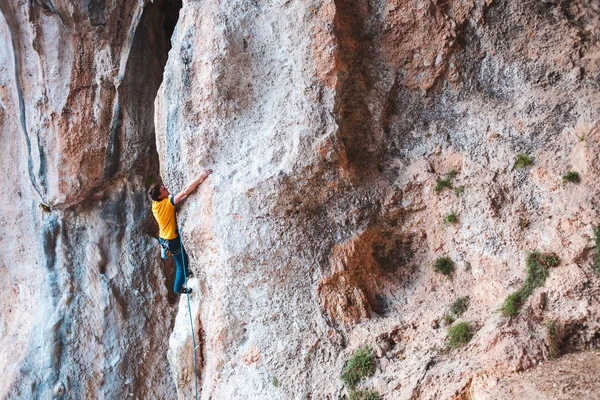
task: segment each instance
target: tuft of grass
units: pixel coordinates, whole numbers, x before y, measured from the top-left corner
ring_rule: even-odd
[[[454,170],[449,171],[446,175],[447,178],[452,180],[453,179],[458,175],[458,171],[453,169]]]
[[[373,390],[351,390],[350,393],[349,400],[379,400],[380,398],[379,393]]]
[[[465,190],[465,186],[459,186],[455,188],[454,187],[455,194],[457,197],[461,197]]]
[[[515,292],[508,296],[504,301],[503,306],[501,310],[504,317],[511,317],[515,316],[519,313],[522,301],[521,302],[521,297],[519,292]]]
[[[521,307],[536,288],[543,285],[548,275],[548,268],[555,267],[559,264],[559,259],[555,254],[547,253],[533,252],[528,255],[526,259],[527,271],[527,276],[521,288],[516,292],[508,296],[505,300],[501,310],[503,316],[511,317],[517,315]]]
[[[529,227],[530,223],[528,219],[526,217],[522,216],[521,215],[519,222],[520,228],[523,230]]]
[[[530,166],[534,163],[533,162],[529,156],[525,154],[521,153],[519,154],[518,154],[514,164],[512,168],[522,168]]]
[[[438,178],[436,182],[436,184],[435,189],[436,193],[440,193],[444,188],[452,189],[452,183],[451,179],[443,178]]]
[[[457,348],[465,346],[472,339],[473,335],[471,328],[468,323],[464,322],[459,322],[454,325],[448,329],[448,345],[453,348]]]
[[[450,325],[455,321],[454,317],[448,314],[446,314],[445,316],[444,314],[443,320],[446,326]]]
[[[458,221],[458,217],[456,213],[454,211],[444,216],[444,222],[447,223],[455,223]]]
[[[548,275],[548,268],[557,266],[559,262],[558,258],[556,255],[549,253],[544,253],[534,252],[529,254],[526,260],[527,270],[527,277],[520,291],[524,300],[529,297],[536,288],[543,285]]]
[[[570,171],[565,175],[563,177],[563,181],[568,182],[575,183],[579,183],[580,181],[580,177],[577,171]]]
[[[458,175],[458,171],[454,170],[451,170],[446,174],[444,178],[438,178],[436,182],[435,189],[436,193],[440,193],[442,191],[446,188],[449,189],[453,189],[452,180]]]
[[[449,276],[454,272],[455,268],[455,264],[450,257],[441,257],[437,259],[436,260],[434,264],[434,269],[439,272],[447,276]]]
[[[467,310],[469,305],[469,297],[465,296],[461,297],[460,297],[453,302],[450,306],[450,313],[455,316],[458,317],[462,316]]]
[[[375,371],[375,366],[373,361],[372,350],[368,345],[363,348],[358,348],[347,361],[342,372],[341,377],[342,381],[352,389],[354,389],[361,379],[372,376]]]
[[[549,349],[549,359],[555,359],[559,357],[561,352],[561,341],[559,331],[559,327],[556,321],[552,320],[545,324],[546,330],[546,338],[548,343]]]

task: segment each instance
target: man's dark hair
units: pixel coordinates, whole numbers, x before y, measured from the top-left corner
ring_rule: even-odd
[[[158,201],[161,193],[160,192],[161,184],[155,184],[149,189],[148,194],[149,198],[154,201]]]

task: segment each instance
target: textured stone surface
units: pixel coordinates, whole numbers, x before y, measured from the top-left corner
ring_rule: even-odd
[[[600,325],[600,280],[593,268],[593,228],[599,224],[600,86],[599,8],[594,1],[510,1],[202,1],[184,0],[167,59],[163,15],[173,15],[170,1],[152,3],[87,1],[80,6],[45,2],[2,2],[1,102],[0,127],[12,150],[3,161],[2,182],[15,184],[9,202],[25,206],[1,210],[2,227],[17,227],[19,236],[3,230],[1,263],[3,340],[1,393],[14,397],[62,392],[103,393],[105,397],[176,398],[194,394],[192,346],[185,299],[179,299],[179,314],[167,303],[167,290],[156,254],[143,191],[156,170],[173,193],[207,166],[216,171],[181,207],[179,218],[194,274],[191,302],[198,347],[199,381],[202,399],[337,399],[348,393],[338,376],[353,349],[370,344],[376,357],[376,374],[360,386],[378,391],[386,399],[492,398],[524,395],[558,397],[563,386],[540,386],[540,373],[559,374],[563,360],[550,363],[545,323],[555,320],[560,328],[563,351],[566,359],[585,357],[582,384],[567,393],[587,393],[594,378]],[[525,256],[532,250],[557,253],[560,263],[511,320],[497,312],[507,296],[517,290],[526,278]],[[469,322],[476,333],[466,348],[448,350],[443,319],[452,301],[469,295],[469,308],[460,320]],[[452,257],[457,268],[450,279],[433,270],[435,258]],[[464,191],[435,190],[436,180],[456,170],[452,185]],[[534,165],[523,169],[513,168],[517,153],[529,154]],[[564,183],[561,177],[571,169],[580,172],[580,184]],[[459,219],[452,225],[442,219],[453,210]],[[39,207],[40,201],[51,206],[50,214]],[[140,36],[130,41],[133,26]],[[147,272],[134,274],[141,263]]]
[[[0,1],[0,69],[0,122],[5,154],[1,162],[5,205],[0,211],[0,281],[2,285],[0,300],[0,398],[127,398],[130,394],[142,398],[172,398],[175,389],[166,356],[175,310],[167,301],[167,290],[149,218],[145,187],[148,178],[157,172],[153,119],[153,101],[162,77],[168,47],[158,4],[149,4],[144,13],[144,2],[87,1],[83,2],[19,1]]]
[[[478,393],[478,398],[485,399],[517,398],[540,399],[572,399],[576,398],[589,399],[595,398],[600,390],[598,365],[600,361],[598,352],[592,352],[566,355],[558,361],[546,362],[535,369],[506,379],[500,379],[496,382],[492,382],[487,388],[483,388]],[[473,382],[477,381],[476,377]]]
[[[598,221],[597,185],[598,115],[597,9],[588,3],[490,2],[308,2],[215,3],[189,1],[183,6],[156,106],[157,145],[163,179],[180,186],[207,164],[216,172],[183,210],[184,230],[202,281],[200,319],[204,336],[202,398],[336,398],[345,392],[338,375],[350,351],[395,333],[397,338],[376,349],[379,370],[366,387],[375,387],[386,398],[446,398],[483,387],[497,378],[534,367],[548,356],[544,322],[552,319],[573,328],[567,347],[572,351],[594,347],[599,326],[598,281],[591,266],[592,228]],[[514,320],[503,319],[496,310],[524,279],[527,250],[556,251],[562,261]],[[470,308],[463,317],[478,330],[467,348],[443,352],[446,330],[439,321],[458,296],[470,296]],[[431,266],[436,257],[448,255],[458,264],[452,280],[436,274]],[[438,194],[433,189],[437,178],[457,169],[454,186],[465,186],[460,198],[451,189]],[[517,153],[529,153],[535,165],[525,170],[512,169]],[[561,177],[572,168],[583,176],[580,185],[565,185]],[[443,224],[443,216],[453,210],[460,216],[457,224]],[[544,310],[537,303],[543,291],[546,301]]]

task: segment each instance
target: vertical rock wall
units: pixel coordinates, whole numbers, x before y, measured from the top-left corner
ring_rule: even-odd
[[[390,399],[479,396],[498,379],[535,366],[549,357],[545,323],[553,319],[564,329],[564,352],[597,347],[599,304],[596,294],[599,281],[593,266],[594,226],[598,224],[598,75],[598,7],[591,2],[483,1],[337,1],[185,1],[156,104],[157,146],[163,179],[176,190],[208,165],[216,171],[179,213],[186,245],[193,259],[195,320],[201,348],[197,357],[202,398],[337,398],[347,392],[338,376],[353,349],[369,344],[376,349],[377,373],[363,385]],[[507,296],[518,289],[526,276],[525,256],[531,251],[555,252],[562,261],[524,305],[518,317],[504,318],[498,311]],[[447,351],[443,317],[459,296],[469,296],[469,309],[461,319],[470,323],[476,335],[466,349]],[[181,399],[193,395],[192,358],[170,358]],[[189,348],[189,322],[181,316],[171,340],[171,355]],[[451,279],[435,272],[433,262],[446,255],[457,265]],[[436,181],[454,169],[453,188],[435,193]],[[513,167],[518,153],[530,155],[534,165],[523,169]],[[561,178],[570,170],[578,170],[582,182],[570,185]],[[456,212],[458,223],[443,223],[445,214]]]
[[[3,290],[0,299],[0,398],[125,398],[132,395],[142,398],[173,398],[175,390],[168,368],[166,352],[175,310],[167,301],[167,289],[157,248],[145,193],[148,180],[156,178],[157,170],[153,116],[153,103],[170,45],[164,25],[165,11],[162,3],[107,1],[66,2],[61,1],[0,1],[1,80],[0,89],[0,124],[5,152],[1,164],[5,206],[0,210],[1,232],[0,278]]]
[[[0,377],[0,398],[193,398],[195,389],[190,325],[184,297],[176,307],[167,302],[172,263],[161,264],[153,237],[156,233],[144,191],[159,175],[174,193],[207,165],[216,171],[182,207],[178,217],[193,269],[191,308],[197,346],[198,377],[202,399],[337,399],[349,393],[338,377],[352,350],[369,344],[375,351],[376,373],[360,387],[376,390],[386,399],[437,398],[484,398],[510,393],[513,383],[557,398],[586,392],[580,388],[536,386],[536,376],[556,373],[562,362],[535,367],[551,356],[546,324],[553,320],[561,330],[561,350],[594,366],[600,328],[599,279],[594,267],[594,228],[599,224],[600,120],[599,7],[592,1],[426,0],[237,1],[189,0],[121,1],[0,0],[0,128],[6,149],[0,171],[6,206],[0,209]],[[506,297],[520,288],[526,276],[525,257],[531,251],[554,252],[561,259],[512,319],[497,312]],[[468,295],[470,307],[460,319],[470,323],[475,336],[465,348],[449,350],[443,321],[452,301]],[[446,255],[457,265],[450,279],[434,271],[433,262]],[[452,189],[435,190],[436,182],[452,171]],[[529,155],[532,167],[514,168],[518,153]],[[562,181],[569,169],[580,173],[578,185]],[[591,366],[582,382],[598,381]],[[451,211],[457,214],[456,224],[442,222]],[[517,380],[512,374],[532,369]]]

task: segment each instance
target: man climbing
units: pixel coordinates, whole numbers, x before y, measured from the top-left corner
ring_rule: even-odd
[[[186,186],[183,190],[176,195],[171,195],[168,190],[164,185],[154,184],[147,193],[152,201],[152,212],[159,225],[159,240],[162,246],[168,248],[176,264],[176,271],[174,287],[175,293],[182,294],[191,293],[192,289],[187,287],[183,287],[184,282],[187,275],[188,257],[181,243],[177,228],[175,206],[187,196],[213,172],[209,169],[204,169],[200,175]]]

